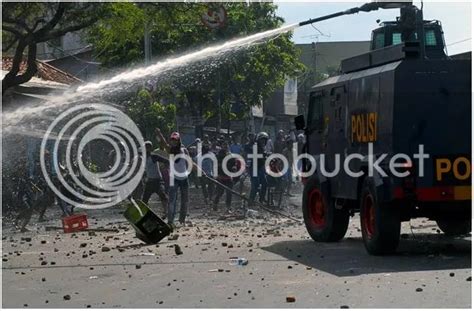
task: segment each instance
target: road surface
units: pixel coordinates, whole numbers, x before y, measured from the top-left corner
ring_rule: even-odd
[[[362,243],[358,216],[353,217],[346,238],[338,243],[326,244],[310,241],[303,225],[261,212],[243,220],[235,220],[223,211],[209,215],[209,207],[202,205],[196,192],[191,199],[189,225],[177,230],[177,240],[165,239],[157,245],[147,246],[134,237],[134,231],[121,215],[122,208],[87,211],[91,228],[99,231],[65,234],[58,230],[46,230],[47,226],[60,226],[58,207],[49,211],[50,222],[30,226],[33,232],[21,234],[16,232],[5,222],[3,229],[3,307],[57,308],[110,307],[185,308],[189,307],[230,308],[266,307],[357,308],[448,308],[471,308],[471,237],[451,239],[438,232],[435,223],[424,219],[419,219],[403,224],[401,242],[398,253],[394,256],[376,257],[367,254]],[[293,197],[284,211],[300,217],[300,197]],[[247,266],[233,266],[229,264],[229,257],[243,257],[249,260]],[[182,249],[182,255],[176,255],[175,243]],[[157,201],[154,208],[161,208]]]

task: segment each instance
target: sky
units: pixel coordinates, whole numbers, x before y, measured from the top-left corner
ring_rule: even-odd
[[[333,19],[314,24],[315,30],[310,24],[296,29],[293,35],[293,42],[298,43],[325,42],[330,41],[357,41],[370,40],[371,30],[378,27],[376,20],[387,21],[394,20],[399,14],[399,9],[381,9],[369,13],[363,12],[358,14],[338,17]],[[471,50],[472,43],[471,39],[471,2],[432,2],[424,1],[423,11],[425,20],[440,20],[443,26],[445,39],[449,55],[453,55]],[[345,10],[353,7],[360,6],[364,2],[290,2],[277,2],[278,8],[277,14],[285,19],[286,24],[301,22],[313,18]],[[420,1],[414,1],[415,6],[420,7]]]

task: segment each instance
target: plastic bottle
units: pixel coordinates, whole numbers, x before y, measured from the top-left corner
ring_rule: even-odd
[[[248,264],[248,260],[246,258],[238,257],[231,257],[230,260],[230,265],[239,266],[244,266]]]

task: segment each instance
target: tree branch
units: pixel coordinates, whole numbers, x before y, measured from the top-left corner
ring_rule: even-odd
[[[58,37],[65,35],[67,33],[77,31],[87,27],[91,25],[97,21],[97,19],[91,19],[91,20],[84,22],[80,24],[74,25],[69,26],[62,29],[53,30],[48,33],[41,36],[36,37],[35,40],[38,43],[47,41],[52,39]]]
[[[8,17],[2,17],[2,22],[5,23],[6,23],[21,27],[27,31],[30,32],[30,30],[28,26],[24,21],[17,19],[12,19]],[[2,26],[5,27],[6,25]]]
[[[40,37],[45,35],[55,27],[59,22],[63,16],[66,8],[67,4],[63,2],[60,2],[54,16],[53,17],[47,24],[40,29],[34,33],[34,35]]]
[[[17,37],[22,37],[24,36],[20,31],[15,28],[11,27],[7,25],[2,25],[2,30],[12,33]]]

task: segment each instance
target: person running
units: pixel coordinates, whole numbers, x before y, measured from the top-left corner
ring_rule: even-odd
[[[219,152],[217,156],[218,164],[218,172],[217,181],[222,184],[228,188],[232,189],[233,185],[233,181],[232,177],[228,175],[224,169],[224,158],[229,155],[230,155],[228,143],[224,141],[221,146],[221,150]],[[216,194],[215,198],[213,202],[213,209],[217,211],[217,206],[222,195],[226,192],[226,205],[227,209],[231,208],[232,197],[232,193],[222,187],[217,186]],[[235,158],[231,158],[226,164],[228,172],[235,172],[237,168]]]
[[[181,225],[184,225],[186,220],[188,204],[188,188],[189,190],[188,176],[183,176],[183,174],[187,172],[187,164],[186,160],[182,158],[178,158],[172,163],[170,165],[170,179],[173,179],[174,184],[169,187],[168,221],[168,224],[173,227],[176,213],[177,194],[179,190],[181,194],[181,206],[179,216],[179,221]],[[182,144],[179,132],[173,132],[170,137],[169,142],[164,138],[160,130],[156,128],[156,133],[159,139],[171,155],[177,156],[178,154],[189,156],[188,152]],[[181,175],[171,176],[173,171]]]
[[[145,174],[145,183],[142,201],[148,205],[149,200],[152,194],[155,193],[159,196],[163,206],[164,215],[167,215],[168,203],[168,197],[164,189],[164,183],[163,179],[158,163],[161,159],[156,155],[152,155],[151,153],[153,150],[153,145],[151,141],[146,141],[145,144],[146,151]]]

